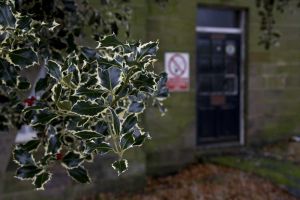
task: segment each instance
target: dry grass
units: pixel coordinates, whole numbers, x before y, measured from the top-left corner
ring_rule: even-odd
[[[147,186],[143,192],[134,195],[124,194],[101,194],[94,198],[87,198],[85,199],[110,200],[296,200],[296,198],[292,196],[277,186],[274,185],[268,181],[248,173],[233,169],[210,164],[201,164],[192,166],[175,175],[156,179],[150,178]]]

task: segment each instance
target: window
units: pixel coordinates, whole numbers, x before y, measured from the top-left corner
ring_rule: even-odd
[[[197,26],[208,27],[220,27],[237,28],[240,26],[239,17],[240,13],[236,10],[222,9],[215,9],[202,7],[198,9],[197,16]]]

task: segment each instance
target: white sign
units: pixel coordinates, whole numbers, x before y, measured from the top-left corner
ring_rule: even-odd
[[[190,67],[189,64],[189,54],[187,53],[172,52],[168,52],[166,53],[165,54],[165,70],[168,75],[168,80],[167,85],[170,91],[188,91],[189,89],[189,81],[190,83],[189,76]]]

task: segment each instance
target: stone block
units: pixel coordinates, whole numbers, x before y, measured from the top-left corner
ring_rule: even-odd
[[[156,176],[166,175],[167,174],[171,174],[176,172],[188,164],[192,163],[196,161],[196,153],[195,148],[191,147],[192,148],[185,148],[183,149],[179,147],[171,149],[149,152],[147,154],[147,175]]]

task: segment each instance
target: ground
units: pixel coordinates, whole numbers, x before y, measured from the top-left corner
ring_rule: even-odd
[[[100,194],[96,196],[84,198],[81,200],[293,200],[300,199],[300,140],[296,142],[292,140],[286,140],[270,144],[266,144],[262,147],[245,149],[240,152],[202,156],[199,157],[200,163],[189,166],[176,174],[164,177],[156,178],[148,178],[148,183],[146,188],[142,191],[132,194],[124,193],[118,194],[114,193],[110,194]]]
[[[175,175],[158,178],[149,178],[147,186],[144,191],[134,195],[124,194],[100,194],[95,197],[84,198],[81,200],[296,200],[297,198],[288,193],[286,190],[268,180],[251,173],[232,168],[214,164],[196,164],[188,167],[182,171]]]

